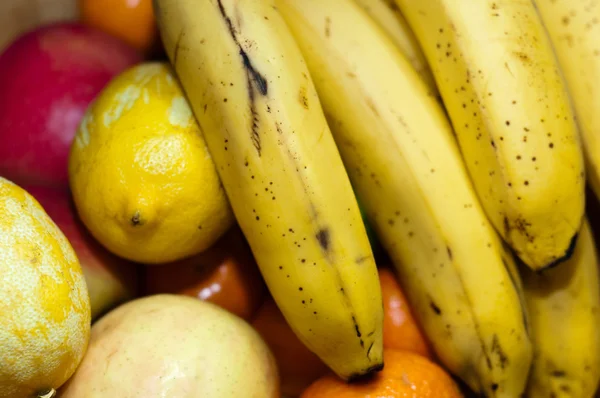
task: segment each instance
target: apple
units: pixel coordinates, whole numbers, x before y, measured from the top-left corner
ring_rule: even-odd
[[[278,370],[273,355],[258,333],[244,320],[214,304],[184,295],[163,294],[143,297],[126,303],[111,311],[96,322],[92,328],[89,346],[83,360],[73,376],[59,391],[60,398],[98,398],[115,397],[144,398],[149,397],[280,398]]]
[[[81,264],[87,284],[91,302],[92,318],[94,320],[119,304],[138,296],[141,284],[139,278],[140,265],[129,262],[118,257],[109,252],[98,243],[85,228],[78,218],[68,190],[54,187],[29,185],[21,186],[36,199],[70,242]]]
[[[19,184],[30,183],[68,186],[68,155],[71,143],[84,112],[92,100],[113,77],[142,59],[138,51],[121,41],[103,32],[73,22],[54,22],[22,34],[7,47],[0,56],[0,175]]]

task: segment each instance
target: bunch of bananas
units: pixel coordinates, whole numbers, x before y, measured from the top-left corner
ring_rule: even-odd
[[[600,100],[600,4],[578,0],[155,0],[155,9],[165,48],[198,120],[237,219],[246,236],[273,297],[296,335],[345,381],[382,369],[382,303],[374,257],[361,219],[357,197],[395,267],[409,300],[441,363],[476,392],[488,397],[592,397],[600,377],[600,287],[594,238],[585,215],[585,176],[600,196],[600,152],[595,135],[600,126],[594,107]]]

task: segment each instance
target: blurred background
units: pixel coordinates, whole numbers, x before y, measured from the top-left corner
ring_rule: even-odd
[[[75,18],[77,14],[77,0],[2,0],[0,3],[0,50],[4,48],[10,41],[23,32],[41,24],[61,20],[70,20]]]

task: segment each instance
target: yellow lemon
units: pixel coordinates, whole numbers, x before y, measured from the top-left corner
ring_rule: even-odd
[[[114,253],[127,259],[143,263],[159,263],[170,262],[196,254],[210,247],[233,223],[234,217],[200,129],[173,71],[167,63],[149,62],[131,68],[112,80],[91,104],[83,118],[71,148],[69,163],[70,184],[77,209],[81,219],[98,241]]]
[[[74,251],[66,238],[35,199],[23,189],[0,176],[0,398],[22,397],[27,398],[50,395],[71,377],[84,356],[90,336],[91,320],[90,302],[82,270]]]

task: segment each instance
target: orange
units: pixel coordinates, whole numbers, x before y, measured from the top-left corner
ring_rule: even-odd
[[[343,381],[333,374],[329,374],[319,379],[309,386],[299,398],[395,398],[399,397],[414,398],[458,398],[463,396],[455,383],[448,373],[432,361],[420,355],[407,351],[384,349],[384,369],[369,378],[349,383]]]
[[[251,251],[237,224],[222,236],[214,246],[203,252],[187,259],[167,264],[146,266],[145,285],[145,294],[149,295],[161,293],[181,294],[195,297],[216,304],[248,321],[252,319],[263,301],[266,293],[266,288]]]
[[[383,343],[385,348],[411,351],[429,358],[433,360],[433,354],[427,341],[415,318],[412,313],[406,298],[393,272],[389,268],[381,267],[379,270],[379,275],[382,292],[384,315]]]
[[[266,342],[274,355],[278,365],[281,382],[281,390],[284,395],[296,397],[315,380],[328,373],[328,368],[315,354],[308,350],[292,331],[272,298],[268,298],[258,312],[253,322],[254,327]]]
[[[158,40],[158,32],[155,21],[152,5],[152,0],[79,0],[80,12],[80,17],[83,22],[88,25],[97,28],[123,40],[143,52],[147,52],[153,50]]]

